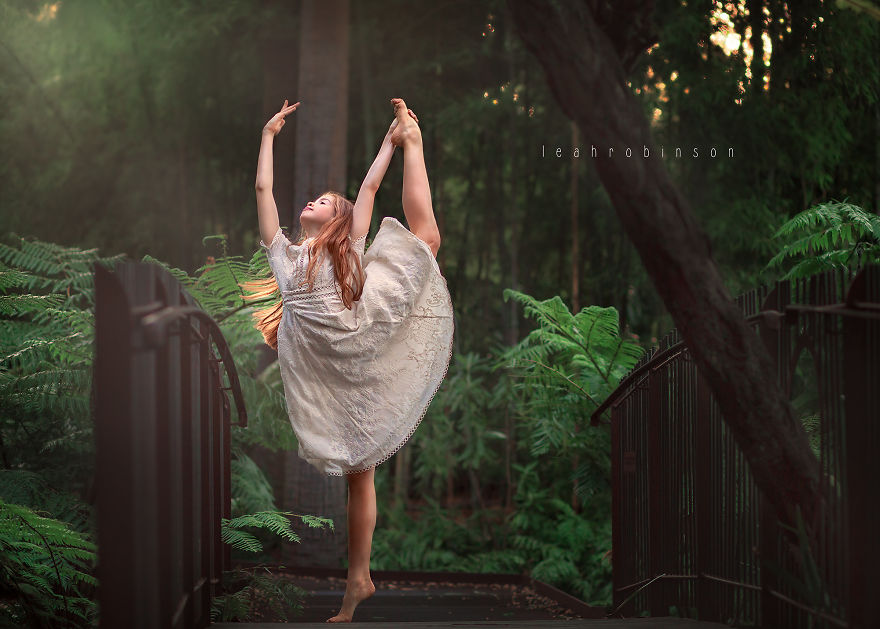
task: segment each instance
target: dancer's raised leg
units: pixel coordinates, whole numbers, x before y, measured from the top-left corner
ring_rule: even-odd
[[[391,137],[392,143],[402,147],[404,152],[404,161],[402,203],[409,229],[418,237],[427,243],[436,257],[440,244],[440,235],[433,209],[429,184],[424,158],[421,132],[417,122],[411,117],[403,100],[395,98],[392,102],[398,123]]]
[[[350,622],[356,607],[361,601],[371,596],[375,591],[375,587],[371,580],[369,566],[372,538],[375,527],[377,512],[374,479],[375,467],[364,472],[345,475],[348,482],[348,541],[349,563],[346,588],[341,609],[337,615],[328,619],[327,622]]]

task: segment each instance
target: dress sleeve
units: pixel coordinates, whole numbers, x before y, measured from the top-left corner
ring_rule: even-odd
[[[366,233],[357,239],[352,241],[352,246],[354,251],[363,257],[365,248],[366,238],[367,234]]]
[[[291,244],[289,240],[283,233],[280,226],[279,226],[270,244],[267,246],[261,238],[260,245],[266,252],[270,267],[281,287],[282,281],[286,276],[286,269],[288,265],[287,248]]]

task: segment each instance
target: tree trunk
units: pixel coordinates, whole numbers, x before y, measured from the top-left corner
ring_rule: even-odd
[[[298,88],[296,99],[303,102],[294,114],[296,122],[296,139],[293,207],[297,228],[299,213],[306,203],[329,189],[345,194],[347,142],[349,57],[349,0],[302,0]]]
[[[794,508],[799,506],[809,524],[817,511],[819,492],[819,465],[783,391],[777,385],[770,356],[729,295],[711,255],[709,240],[696,221],[686,201],[672,185],[662,161],[656,157],[647,121],[635,97],[626,86],[625,70],[654,39],[650,32],[650,11],[635,12],[626,5],[601,5],[603,29],[616,33],[613,43],[599,27],[587,4],[552,3],[546,0],[507,0],[525,45],[543,65],[550,87],[565,113],[578,123],[583,137],[599,147],[600,157],[595,162],[597,172],[626,231],[697,364],[708,381],[724,417],[752,470],[756,483],[784,521],[791,522]],[[652,157],[642,159],[643,146],[650,148]],[[633,150],[633,158],[624,156],[628,147]]]
[[[290,61],[297,56],[296,39],[286,32],[280,32],[268,24],[260,37],[260,45],[263,73],[263,113],[260,119],[264,123],[280,110],[286,97],[291,105],[300,98],[300,94],[294,91],[297,81],[298,70],[297,64]],[[273,193],[279,213],[280,224],[296,235],[299,225],[293,221],[298,217],[293,211],[294,148],[296,141],[295,125],[289,119],[284,129],[274,140],[273,155],[274,174],[273,181]],[[255,147],[259,147],[260,128],[254,128],[253,133]],[[299,108],[293,115],[297,116],[302,112]]]
[[[294,185],[290,224],[294,236],[298,233],[300,209],[308,202],[328,188],[345,193],[348,86],[349,0],[303,0],[301,8],[299,69],[297,92],[290,97],[291,102],[301,101],[302,105],[294,112],[296,132]],[[347,482],[344,478],[327,476],[299,458],[297,451],[286,452],[284,473],[285,485],[282,508],[296,513],[326,516],[334,519],[335,533],[307,526],[298,531],[302,541],[298,544],[284,546],[291,555],[282,557],[290,565],[340,567],[347,552]],[[284,177],[284,173],[277,173],[276,181]]]
[[[763,0],[747,0],[749,15],[748,19],[751,30],[750,44],[753,50],[753,56],[750,63],[751,83],[749,90],[754,98],[761,98],[764,88],[764,82],[765,68],[763,59],[764,53],[763,37],[764,27]]]

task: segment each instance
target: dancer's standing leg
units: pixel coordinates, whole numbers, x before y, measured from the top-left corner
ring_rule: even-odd
[[[346,588],[341,609],[337,615],[328,619],[327,622],[350,622],[357,605],[375,592],[375,587],[371,580],[369,566],[372,538],[376,522],[377,512],[374,479],[375,467],[364,472],[345,475],[348,482],[348,537],[349,563]]]
[[[427,243],[435,257],[440,245],[440,236],[433,210],[431,195],[424,158],[421,131],[416,121],[409,114],[405,102],[401,99],[394,98],[392,102],[398,123],[391,137],[392,143],[402,147],[404,152],[404,162],[402,202],[409,228],[415,235]]]
[[[375,467],[363,473],[347,475],[349,491],[348,502],[349,564],[346,590],[340,612],[327,622],[350,622],[356,605],[376,592],[368,571],[372,539],[377,515],[374,479]],[[394,144],[403,147],[404,157],[402,204],[410,230],[428,245],[435,257],[440,244],[440,236],[433,210],[429,185],[423,153],[421,131],[416,121],[409,114],[403,99],[392,99],[398,124],[390,139]]]

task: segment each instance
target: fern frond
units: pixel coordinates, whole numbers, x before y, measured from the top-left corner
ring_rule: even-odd
[[[785,275],[783,279],[802,277],[829,268],[847,269],[853,260],[859,265],[869,262],[880,261],[880,217],[869,213],[854,205],[846,202],[828,201],[807,209],[788,220],[773,234],[773,239],[780,241],[780,248],[765,266],[764,271],[780,269],[786,261],[794,261],[794,265]]]

